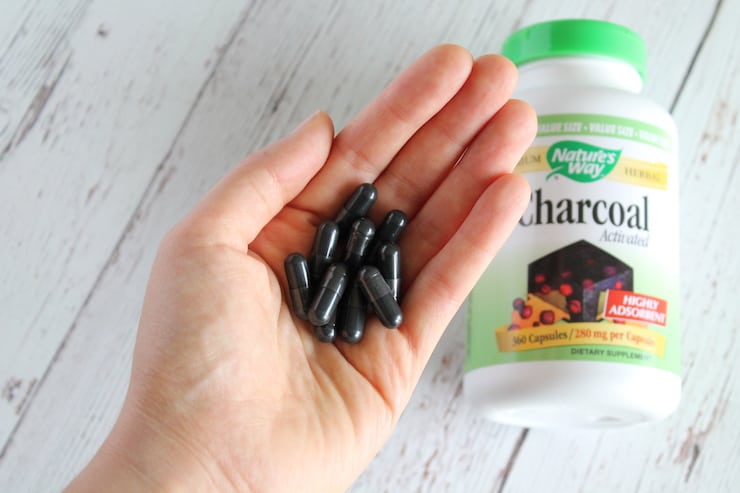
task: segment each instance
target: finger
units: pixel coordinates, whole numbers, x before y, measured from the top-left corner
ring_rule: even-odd
[[[398,415],[405,405],[437,341],[473,286],[523,213],[529,194],[529,186],[522,177],[506,174],[486,188],[465,220],[458,224],[456,234],[418,276],[403,300],[404,322],[397,330],[384,329],[375,317],[369,318],[362,344],[352,345],[338,341],[335,346],[360,374],[372,384],[394,415]]]
[[[300,192],[326,161],[331,148],[333,136],[333,123],[325,112],[317,112],[304,122],[289,136],[249,156],[217,184],[196,207],[184,221],[189,234],[200,241],[210,244],[224,243],[246,251],[247,247],[265,225],[291,200]]]
[[[507,59],[497,55],[487,55],[476,60],[471,73],[461,90],[444,108],[419,130],[397,155],[375,183],[379,193],[375,211],[379,215],[390,209],[401,209],[410,217],[414,216],[423,204],[453,167],[465,149],[476,135],[511,96],[517,81],[516,67]]]
[[[536,116],[531,107],[524,102],[512,100],[505,105],[477,136],[460,162],[437,189],[410,223],[401,242],[402,251],[414,251],[413,255],[405,256],[403,275],[407,282],[413,282],[416,276],[426,263],[436,255],[452,237],[486,187],[500,176],[511,171],[524,151],[531,142],[536,132]]]
[[[373,182],[409,139],[431,118],[451,100],[464,83],[470,73],[473,64],[470,54],[460,46],[444,45],[432,49],[416,61],[397,78],[345,128],[337,135],[328,163],[291,205],[324,216],[332,216],[357,185],[363,182]]]
[[[509,101],[475,138],[459,165],[454,168],[410,223],[401,241],[404,258],[403,275],[408,291],[403,300],[404,322],[398,331],[385,330],[376,319],[369,321],[362,344],[355,346],[339,343],[337,347],[347,360],[372,383],[394,411],[401,410],[408,397],[430,350],[462,302],[461,291],[469,290],[471,274],[466,270],[457,281],[437,274],[420,278],[420,272],[439,272],[443,267],[454,273],[464,263],[469,270],[467,254],[459,245],[476,241],[476,235],[480,235],[479,251],[494,251],[521,215],[523,208],[506,213],[508,207],[516,208],[522,199],[517,197],[522,194],[527,198],[527,185],[514,177],[512,190],[503,185],[512,180],[508,175],[532,139],[536,128],[536,118],[532,109],[523,102]],[[417,309],[417,304],[430,309],[434,316],[426,316]],[[496,193],[500,188],[502,196],[497,199]],[[495,180],[505,176],[501,185]],[[381,356],[385,364],[376,364]],[[421,336],[427,330],[432,336]],[[467,238],[459,241],[461,233]],[[460,281],[462,288],[455,286]]]
[[[405,315],[410,323],[404,326],[409,345],[416,356],[417,365],[416,370],[420,373],[446,327],[515,226],[528,204],[530,189],[525,179],[518,175],[504,175],[488,186],[454,236],[426,266],[419,274],[404,300]]]

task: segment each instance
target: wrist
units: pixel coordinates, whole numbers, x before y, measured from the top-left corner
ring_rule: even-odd
[[[65,491],[69,493],[106,491],[111,492],[142,492],[155,491],[159,492],[228,491],[233,490],[226,481],[220,481],[218,476],[198,454],[174,435],[145,419],[131,419],[125,409],[111,433],[91,461],[70,484]]]

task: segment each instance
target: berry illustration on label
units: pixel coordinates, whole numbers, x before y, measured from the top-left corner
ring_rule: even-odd
[[[528,269],[528,293],[568,313],[568,318],[570,322],[597,321],[600,294],[609,289],[633,290],[633,269],[614,256],[586,241],[581,240],[553,252],[529,264]]]
[[[512,305],[514,310],[512,314],[511,323],[508,330],[516,330],[525,328],[536,327],[543,325],[550,325],[568,319],[568,313],[540,298],[532,295],[528,295],[526,301],[522,298],[517,298]]]
[[[585,344],[621,345],[645,350],[661,357],[664,350],[665,336],[652,330],[651,326],[666,326],[667,301],[633,291],[634,273],[632,267],[613,255],[584,240],[580,240],[552,252],[527,264],[527,294],[512,301],[510,323],[494,330],[500,351],[524,351],[546,347]]]

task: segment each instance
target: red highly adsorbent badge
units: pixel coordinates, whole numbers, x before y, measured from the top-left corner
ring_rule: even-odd
[[[605,293],[604,309],[602,314],[604,318],[630,320],[665,326],[667,315],[667,304],[666,300],[628,291],[618,290],[607,290]]]

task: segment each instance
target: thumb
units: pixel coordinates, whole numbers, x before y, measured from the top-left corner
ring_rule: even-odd
[[[271,145],[249,155],[234,169],[218,182],[215,186],[195,208],[184,221],[191,238],[204,244],[226,244],[245,251],[264,226],[289,202],[301,191],[327,160],[334,137],[332,119],[324,112],[317,112],[304,121],[293,133]]]

